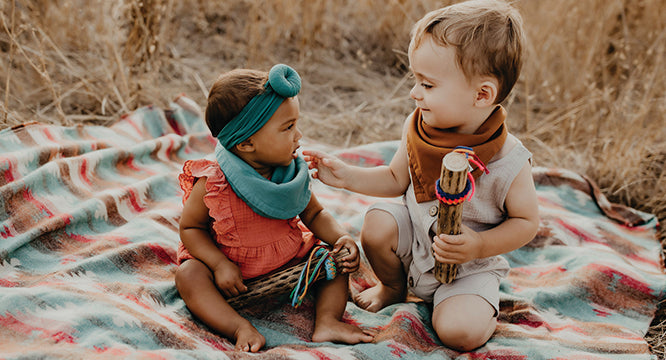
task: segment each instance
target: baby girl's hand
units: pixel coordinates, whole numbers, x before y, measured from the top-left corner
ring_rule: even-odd
[[[344,274],[352,273],[358,270],[360,262],[360,258],[358,248],[356,244],[352,238],[348,235],[344,235],[338,239],[334,245],[333,253],[336,253],[344,248],[348,250],[349,254],[343,257],[338,260],[338,267],[341,268],[341,273]]]
[[[240,270],[237,265],[228,260],[220,263],[216,266],[213,272],[216,285],[226,298],[228,298],[236,296],[247,291],[247,287],[243,283]]]

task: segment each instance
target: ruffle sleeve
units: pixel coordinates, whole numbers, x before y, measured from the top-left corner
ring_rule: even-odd
[[[206,178],[206,194],[204,197],[204,203],[209,210],[209,215],[214,221],[212,225],[213,234],[216,234],[218,243],[223,236],[225,245],[230,246],[240,246],[238,237],[234,230],[234,221],[229,196],[230,191],[225,191],[229,185],[217,162],[204,159],[186,161],[183,166],[183,171],[179,176],[179,181],[181,188],[184,192],[183,199],[184,203],[190,195],[195,182],[200,178]]]

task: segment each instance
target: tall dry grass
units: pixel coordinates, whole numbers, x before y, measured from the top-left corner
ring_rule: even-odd
[[[204,105],[207,89],[220,72],[237,67],[268,68],[279,61],[294,66],[304,78],[302,96],[303,130],[307,136],[323,142],[345,146],[398,138],[402,122],[414,104],[407,96],[411,84],[407,77],[406,49],[411,25],[427,11],[452,2],[428,0],[252,0],[232,1],[210,0],[31,0],[11,0],[0,3],[0,124],[2,128],[32,120],[69,125],[80,123],[108,125],[130,110],[150,103],[165,107],[176,94],[184,93]],[[610,199],[657,215],[663,224],[666,219],[666,131],[665,58],[666,36],[666,2],[659,0],[515,0],[523,15],[528,38],[526,63],[518,84],[506,104],[510,114],[509,127],[533,151],[537,165],[563,167],[585,174],[595,180]],[[655,353],[664,357],[666,325],[661,310],[648,336]]]

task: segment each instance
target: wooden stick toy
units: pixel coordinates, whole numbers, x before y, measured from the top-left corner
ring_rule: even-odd
[[[461,230],[463,202],[469,190],[468,174],[469,164],[467,156],[463,153],[453,151],[445,155],[442,161],[441,173],[437,191],[439,200],[438,222],[437,233],[455,235],[460,234]],[[457,264],[446,264],[436,261],[434,271],[435,278],[442,283],[450,283],[457,275]],[[446,196],[454,193],[453,198]]]

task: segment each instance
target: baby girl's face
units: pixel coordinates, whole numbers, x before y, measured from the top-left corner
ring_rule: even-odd
[[[299,102],[297,97],[286,98],[273,115],[264,126],[251,137],[255,146],[256,151],[254,160],[262,165],[266,167],[287,166],[296,158],[296,154],[302,134],[297,127],[297,123],[299,118]]]

